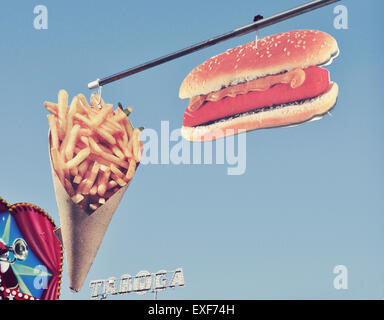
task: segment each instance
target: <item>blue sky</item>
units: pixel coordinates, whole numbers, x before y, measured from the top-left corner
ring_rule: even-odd
[[[333,5],[263,29],[260,36],[296,29],[318,29],[329,33],[337,39],[342,54],[327,68],[340,88],[338,103],[331,116],[299,127],[257,131],[247,134],[247,170],[243,176],[227,176],[225,165],[146,165],[139,168],[111,223],[81,292],[74,296],[69,291],[65,265],[61,299],[90,299],[89,281],[128,273],[134,275],[142,269],[150,271],[184,269],[186,287],[159,293],[159,298],[176,299],[383,299],[384,295],[383,176],[383,84],[382,1],[367,1],[343,1],[349,12],[349,30],[336,30],[333,26]],[[30,202],[44,208],[59,223],[49,163],[47,140],[48,126],[43,101],[56,101],[58,89],[66,89],[71,97],[80,92],[89,95],[88,82],[171,52],[249,23],[257,13],[267,16],[301,4],[306,1],[243,1],[239,4],[232,1],[89,1],[5,1],[0,12],[0,27],[2,39],[0,43],[0,120],[0,195],[10,203]],[[255,35],[250,33],[103,87],[103,98],[109,102],[134,106],[132,120],[135,125],[160,130],[161,120],[169,121],[171,130],[180,128],[187,101],[178,99],[178,90],[181,82],[190,70],[210,57],[230,48],[253,40]],[[48,8],[48,30],[35,30],[33,8],[41,3]],[[340,264],[348,267],[348,290],[335,290],[333,268]],[[133,293],[115,299],[153,299],[152,294],[140,297]]]

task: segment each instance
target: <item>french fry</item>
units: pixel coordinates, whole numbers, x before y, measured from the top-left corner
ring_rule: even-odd
[[[98,209],[100,205],[98,204],[89,204],[90,209],[93,211],[97,210]]]
[[[129,158],[135,157],[133,155],[133,141],[135,140],[131,137],[128,142],[127,147],[127,152],[129,152],[131,156]]]
[[[98,127],[103,123],[104,123],[107,118],[108,115],[113,112],[113,106],[109,104],[105,105],[104,106],[93,118],[91,122],[91,123],[94,128]]]
[[[57,117],[58,117],[58,105],[55,103],[45,101],[44,103],[44,107],[53,115]]]
[[[113,188],[117,186],[117,182],[113,180],[112,180],[108,182],[107,186],[107,190],[113,189]]]
[[[73,175],[73,177],[78,175],[78,167],[74,167],[70,169],[69,168],[69,172],[72,177]]]
[[[71,103],[71,106],[68,112],[66,122],[66,126],[65,135],[62,142],[60,147],[60,151],[63,153],[64,152],[65,159],[68,160],[69,160],[66,156],[65,151],[68,144],[68,140],[70,139],[72,127],[73,127],[73,116],[76,112],[77,108],[75,106],[75,101],[77,98],[75,97],[76,99],[73,99]]]
[[[111,149],[116,156],[121,159],[125,159],[125,156],[121,149],[116,145],[112,145],[114,146],[111,146]]]
[[[108,143],[112,145],[115,145],[116,143],[116,141],[114,137],[104,129],[99,127],[95,129],[97,134],[104,140]]]
[[[129,167],[127,171],[126,176],[125,176],[128,181],[132,179],[134,175],[136,168],[136,161],[133,159],[131,159],[129,163]]]
[[[81,194],[77,194],[71,197],[73,202],[77,204],[81,202],[84,198],[85,197]]]
[[[115,164],[111,164],[110,168],[111,172],[117,176],[118,177],[124,180],[125,180],[125,176],[123,172],[122,173]]]
[[[64,156],[61,152],[59,152],[61,164],[62,168],[63,166],[64,177],[68,179],[70,178],[70,170],[67,166],[65,161]]]
[[[82,106],[86,107],[88,109],[92,108],[90,107],[86,98],[83,94],[78,94],[77,97],[79,98],[79,102],[80,102]]]
[[[53,165],[53,166],[58,177],[62,184],[64,185],[64,169],[62,163],[60,154],[58,150],[58,149],[53,147],[52,149],[51,147],[51,157]]]
[[[67,118],[66,120],[68,108],[68,93],[64,90],[60,90],[58,96],[58,111],[59,131],[59,136],[63,139],[65,135],[66,126]]]
[[[78,113],[74,115],[74,119],[79,121],[79,122],[83,124],[88,128],[92,128],[92,125],[90,120],[85,116],[79,113]]]
[[[68,169],[64,160],[63,156],[60,151],[54,148],[52,148],[52,150],[54,154],[52,156],[52,160],[54,160],[53,165],[54,163],[54,168],[57,169],[58,176],[62,184],[65,185],[64,180],[65,178],[68,179],[70,178],[70,174],[69,169]],[[62,174],[63,176],[61,177],[60,175]]]
[[[56,118],[52,115],[49,115],[47,116],[48,120],[50,129],[51,137],[51,144],[52,148],[59,149],[59,142],[58,129],[57,122]]]
[[[90,202],[90,198],[89,195],[84,195],[83,194],[84,198],[78,205],[80,205],[82,208],[87,209],[88,206]],[[89,211],[87,212],[91,212],[93,211]]]
[[[100,164],[100,171],[105,172],[108,170],[110,170],[106,165],[102,164]]]
[[[93,163],[90,163],[83,179],[78,186],[76,193],[86,195],[90,193],[85,190],[87,186],[87,182],[89,178],[90,178],[92,174],[92,170],[95,163],[96,162],[91,162]]]
[[[90,138],[89,140],[90,142],[90,147],[91,149],[94,154],[99,156],[103,159],[107,161],[111,162],[120,166],[127,169],[129,167],[128,166],[127,162],[123,160],[118,158],[112,154],[110,153],[103,152],[103,151],[100,145],[99,145],[94,141],[95,140]]]
[[[105,171],[103,170],[106,166],[108,169],[110,165],[110,161],[105,160],[105,159],[98,155],[93,153],[91,153],[88,158],[89,160],[93,161],[97,161],[101,166],[100,165],[100,170]]]
[[[79,175],[76,175],[73,179],[73,183],[77,185],[79,185],[81,183],[82,179],[83,178]]]
[[[124,124],[125,120],[126,122],[127,116],[122,109],[118,108],[115,112],[115,114],[112,118],[113,120],[119,122],[123,122]]]
[[[124,134],[123,136],[116,139],[117,140],[117,144],[120,148],[127,159],[131,158],[133,156],[131,151],[128,147],[128,137],[126,132],[124,130]]]
[[[78,167],[78,171],[80,176],[83,177],[86,175],[86,172],[90,163],[90,162],[86,160],[82,162]]]
[[[96,141],[94,138],[90,137],[89,140],[90,147],[93,154],[98,155],[102,153],[103,153],[103,151],[101,147]]]
[[[100,196],[102,197],[104,196],[106,191],[107,191],[107,186],[111,173],[111,172],[110,168],[106,168],[108,169],[102,173],[104,174],[99,175],[98,181],[97,183],[98,187],[97,191]]]
[[[106,160],[107,160],[113,163],[118,165],[123,168],[128,169],[129,165],[126,161],[123,160],[116,157],[116,156],[104,153],[99,155]]]
[[[86,100],[79,104],[79,108],[82,113],[85,114],[85,118],[83,117],[78,117],[79,120],[84,122],[88,127],[96,128],[101,125],[101,128],[105,130],[112,135],[119,134],[123,133],[123,128],[118,124],[108,120],[108,116],[114,111],[110,110],[105,110],[111,112],[103,112],[99,115],[98,109],[88,107],[88,109],[84,104],[84,103],[88,104]],[[79,99],[85,99],[84,95],[78,95]],[[97,118],[90,121],[86,120],[86,117],[91,118]]]
[[[128,184],[127,183],[126,181],[115,174],[113,173],[111,173],[111,176],[114,181],[116,181],[116,183],[121,187],[123,187]]]
[[[92,106],[97,109],[102,108],[105,106],[104,100],[96,93],[92,93],[91,98],[90,96],[90,101]]]
[[[133,142],[133,155],[136,162],[140,162],[141,158],[141,151],[140,138],[139,136],[141,131],[138,129],[134,129],[133,138],[132,136]]]
[[[84,189],[86,184],[86,180],[87,182],[86,177],[85,180],[84,178],[78,186],[76,190],[76,193],[79,194],[86,195],[86,192],[85,194]]]
[[[127,117],[126,121],[124,123],[125,128],[127,133],[128,133],[129,137],[132,137],[134,128],[133,127],[128,117]]]
[[[86,194],[90,193],[90,191],[94,184],[98,174],[100,166],[97,162],[95,162],[90,172],[90,175],[87,177],[84,188],[82,191],[82,192]],[[96,195],[97,190],[97,188],[95,193]]]
[[[121,122],[117,121],[116,120],[116,115],[115,111],[111,113],[110,113],[107,118],[105,122],[106,125],[112,128],[116,128],[114,129],[119,130],[121,131],[124,130],[124,127]]]
[[[70,197],[74,196],[75,194],[74,188],[73,187],[70,181],[66,178],[64,180],[64,186]]]
[[[80,138],[80,140],[85,146],[89,147],[89,138],[85,136],[80,136],[79,140]]]
[[[113,151],[110,149],[104,146],[103,144],[99,143],[98,145],[102,152],[107,153],[113,155]]]
[[[80,136],[87,137],[87,138],[91,136],[92,136],[92,130],[87,128],[81,128],[79,134]]]
[[[109,121],[108,120],[100,126],[100,127],[111,135],[114,136],[120,135],[124,133],[124,129],[122,126],[115,122]]]
[[[90,189],[89,194],[93,196],[97,194],[98,188],[98,186],[96,185],[92,185],[94,186]]]
[[[64,149],[66,160],[72,160],[75,147],[75,146],[78,136],[80,129],[80,125],[77,124],[73,126],[71,131],[66,135],[69,136],[65,150]]]

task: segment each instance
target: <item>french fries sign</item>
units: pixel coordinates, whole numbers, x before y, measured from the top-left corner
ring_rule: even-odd
[[[139,137],[141,130],[133,127],[128,117],[132,110],[131,107],[124,110],[120,103],[115,109],[112,104],[108,104],[97,94],[92,94],[89,103],[83,94],[79,94],[73,98],[69,105],[68,93],[64,90],[59,90],[57,103],[49,102],[44,103],[45,108],[49,111],[48,120],[50,129],[49,138],[49,147],[55,193],[61,224],[61,235],[65,251],[69,278],[70,289],[75,292],[80,291],[94,259],[110,221],[133,177],[140,162],[142,150],[142,143]]]
[[[74,203],[81,207],[85,212],[92,213],[105,203],[108,199],[122,187],[126,186],[130,182],[134,175],[141,158],[142,144],[139,137],[140,129],[134,129],[126,113],[120,106],[113,111],[113,105],[105,103],[101,97],[96,94],[91,95],[90,105],[84,95],[80,94],[74,97],[68,108],[68,93],[64,90],[60,90],[58,96],[58,103],[45,102],[45,107],[51,114],[47,116],[50,129],[50,151],[53,167],[59,179]]]

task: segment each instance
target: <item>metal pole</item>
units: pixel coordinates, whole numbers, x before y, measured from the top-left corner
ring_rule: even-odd
[[[143,71],[194,52],[214,45],[221,42],[229,39],[247,34],[288,19],[339,1],[341,0],[316,0],[302,5],[260,20],[218,36],[196,44],[175,52],[123,71],[101,79],[98,79],[88,84],[88,89],[94,89],[104,85],[121,79]]]

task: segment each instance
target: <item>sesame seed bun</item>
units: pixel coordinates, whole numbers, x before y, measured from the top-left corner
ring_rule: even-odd
[[[179,92],[179,97],[183,99],[201,95],[205,95],[231,85],[253,80],[264,76],[276,74],[298,68],[305,68],[316,65],[324,64],[333,58],[339,52],[336,40],[328,34],[320,31],[312,30],[297,30],[269,36],[259,40],[256,45],[256,41],[228,50],[223,53],[209,59],[205,62],[191,71],[182,83]]]
[[[326,92],[314,98],[301,102],[286,105],[278,106],[270,110],[253,113],[246,113],[242,115],[213,123],[213,124],[190,127],[183,126],[181,130],[182,136],[189,141],[208,141],[213,140],[247,131],[265,128],[269,128],[285,126],[290,126],[306,122],[320,119],[336,104],[338,93],[338,84],[331,82]]]

